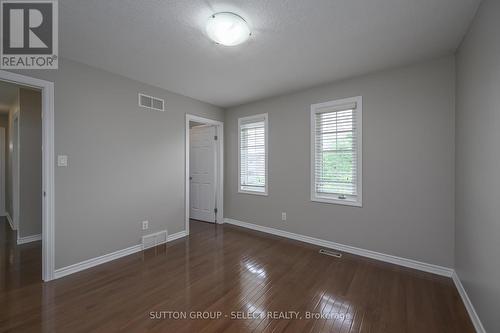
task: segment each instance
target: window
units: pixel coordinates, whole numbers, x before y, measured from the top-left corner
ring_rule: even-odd
[[[252,116],[238,119],[239,139],[239,193],[249,193],[263,195],[267,195],[268,192],[267,187],[268,183],[267,166],[267,146],[268,118],[266,114]]]
[[[311,105],[311,200],[315,201],[356,206],[362,206],[362,97],[355,97],[346,99]]]

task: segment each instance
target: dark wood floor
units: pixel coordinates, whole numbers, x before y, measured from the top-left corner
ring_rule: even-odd
[[[344,255],[341,260],[318,254],[317,247],[228,225],[219,226],[191,221],[191,236],[48,283],[40,283],[40,242],[15,246],[15,236],[5,221],[0,220],[1,279],[0,300],[0,332],[7,332],[202,332],[417,332],[421,333],[474,332],[457,291],[449,279],[351,255]],[[173,319],[184,314],[188,317],[203,315],[221,316],[220,319]],[[318,319],[307,319],[308,311]]]

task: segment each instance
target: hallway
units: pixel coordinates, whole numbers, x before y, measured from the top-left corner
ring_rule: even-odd
[[[11,229],[7,220],[5,217],[0,217],[0,300],[4,297],[3,292],[7,291],[11,291],[34,284],[38,285],[41,281],[41,241],[38,241],[20,245],[16,245],[17,237],[16,231]]]

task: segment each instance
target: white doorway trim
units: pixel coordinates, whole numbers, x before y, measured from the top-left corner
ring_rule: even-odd
[[[19,108],[16,108],[12,117],[12,126],[11,130],[12,132],[10,136],[13,140],[12,145],[12,157],[11,164],[12,168],[11,172],[12,180],[12,199],[11,197],[12,205],[12,217],[13,223],[17,232],[17,238],[19,241],[19,202],[20,198],[19,193],[19,188],[20,158],[20,147]]]
[[[224,168],[223,170],[224,154],[224,143],[223,139],[224,133],[223,122],[189,114],[186,114],[185,133],[185,225],[186,235],[189,235],[190,203],[190,184],[189,180],[190,170],[190,123],[191,121],[203,124],[212,125],[216,126],[217,144],[217,150],[218,154],[216,175],[217,211],[216,223],[224,223],[223,202],[224,196],[223,192]]]
[[[55,199],[54,192],[55,188],[54,183],[54,161],[55,157],[54,148],[54,84],[51,82],[1,70],[0,71],[0,80],[35,88],[40,89],[42,94],[42,192],[42,280],[47,281],[54,279],[54,209]]]

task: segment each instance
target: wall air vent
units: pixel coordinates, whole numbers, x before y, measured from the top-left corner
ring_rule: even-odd
[[[138,97],[139,106],[145,108],[158,111],[165,111],[165,100],[140,93],[139,92]]]

